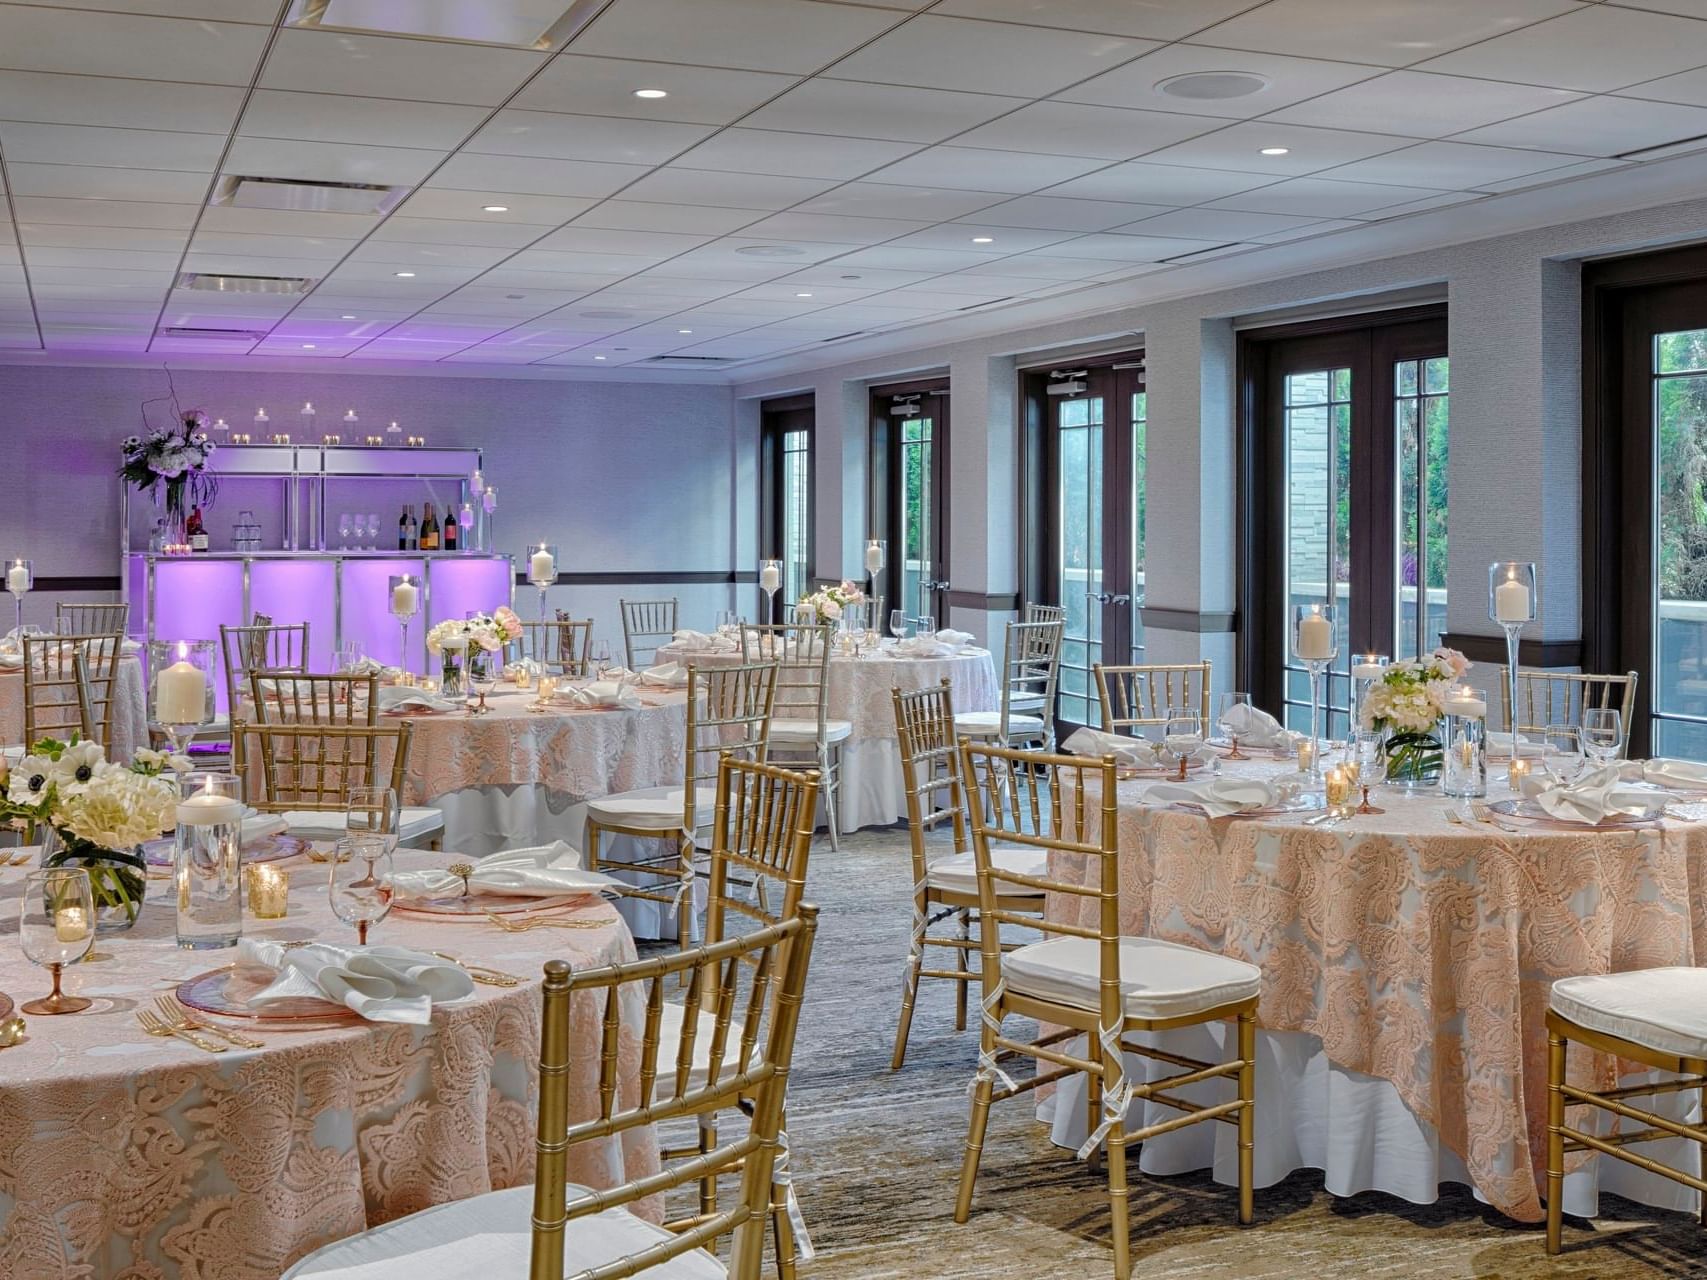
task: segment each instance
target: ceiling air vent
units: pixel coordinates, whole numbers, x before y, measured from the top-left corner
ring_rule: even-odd
[[[369,214],[390,212],[410,191],[409,187],[373,184],[279,178],[248,175],[229,175],[222,179],[212,201],[216,205],[279,211]]]
[[[657,355],[638,362],[642,365],[672,367],[713,367],[727,365],[734,362],[733,358],[725,357],[678,355]]]
[[[267,336],[266,331],[185,326],[168,326],[158,330],[158,336],[189,339],[243,341],[251,343],[260,341]]]
[[[546,51],[562,47],[605,7],[611,0],[479,0],[409,0],[294,0],[285,23],[291,26],[492,45]]]
[[[298,295],[307,293],[317,282],[311,278],[225,274],[201,272],[179,272],[174,288],[186,290],[238,294]]]

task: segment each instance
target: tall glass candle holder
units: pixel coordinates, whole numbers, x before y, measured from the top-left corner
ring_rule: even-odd
[[[230,773],[193,772],[182,777],[177,816],[174,875],[177,903],[177,943],[181,949],[202,950],[235,947],[242,934],[241,830],[244,810],[240,778]]]
[[[15,599],[15,626],[19,629],[13,634],[21,636],[22,618],[22,599],[33,587],[33,564],[31,560],[19,557],[5,560],[5,586]]]
[[[1442,790],[1445,795],[1460,798],[1481,798],[1487,795],[1486,751],[1487,747],[1487,701],[1478,689],[1460,686],[1449,690],[1442,704],[1445,715],[1444,758],[1442,774]]]
[[[215,643],[210,640],[169,640],[150,642],[148,655],[150,723],[168,734],[176,753],[183,755],[197,730],[213,722],[215,710]]]
[[[768,623],[775,621],[774,602],[775,595],[782,583],[782,563],[780,559],[767,559],[760,562],[759,585],[767,597],[765,619]]]
[[[1338,654],[1337,621],[1336,605],[1319,603],[1295,606],[1292,634],[1292,653],[1309,671],[1311,686],[1311,725],[1310,750],[1307,762],[1301,762],[1301,770],[1313,783],[1322,779],[1320,740],[1324,705],[1324,674]]]
[[[390,612],[400,622],[401,634],[399,666],[406,673],[408,669],[408,648],[407,637],[410,620],[421,611],[421,586],[412,574],[389,576],[388,583]]]
[[[546,622],[547,592],[549,587],[555,583],[557,574],[558,552],[557,546],[541,542],[527,546],[528,567],[528,579],[538,590],[539,622]]]
[[[1507,651],[1506,694],[1515,757],[1517,750],[1519,639],[1523,627],[1538,617],[1539,598],[1536,565],[1532,562],[1496,562],[1490,565],[1488,616],[1502,627],[1505,634]]]
[[[882,539],[873,538],[866,541],[864,555],[864,567],[868,582],[868,597],[875,602],[878,595],[878,578],[886,566],[886,542]]]
[[[1350,725],[1348,736],[1351,743],[1356,744],[1362,733],[1362,708],[1372,687],[1383,678],[1390,661],[1389,656],[1373,653],[1351,655],[1350,680],[1350,703],[1349,707]]]

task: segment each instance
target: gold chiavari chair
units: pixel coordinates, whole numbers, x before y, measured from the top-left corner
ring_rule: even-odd
[[[723,667],[690,667],[687,689],[685,757],[682,783],[635,790],[594,799],[586,805],[584,848],[588,869],[639,874],[648,879],[624,891],[624,896],[668,904],[676,908],[679,942],[685,949],[692,934],[694,855],[714,813],[718,765],[722,754],[759,763],[766,761],[777,670],[774,661]],[[603,838],[606,833],[671,843],[674,847],[652,856],[610,857],[604,851]]]
[[[1065,622],[1065,608],[1061,606],[1026,602],[1021,620],[1025,622]]]
[[[1111,733],[1146,726],[1163,726],[1175,710],[1197,715],[1207,733],[1211,706],[1211,662],[1185,664],[1117,665],[1094,664],[1093,668],[1101,711],[1101,730]]]
[[[768,758],[787,764],[811,763],[817,767],[831,846],[839,850],[838,806],[841,746],[852,736],[853,722],[828,716],[828,676],[833,630],[829,623],[751,624],[742,627],[743,662],[776,661],[778,669]]]
[[[119,633],[42,636],[27,634],[23,637],[24,738],[26,746],[46,737],[65,739],[74,733],[109,748],[111,744],[112,705],[122,638]]]
[[[1090,1114],[1099,1118],[1079,1154],[1090,1157],[1106,1146],[1116,1279],[1127,1280],[1131,1270],[1126,1149],[1164,1132],[1212,1119],[1238,1126],[1239,1222],[1249,1224],[1253,1215],[1254,1038],[1262,972],[1253,965],[1183,945],[1120,933],[1115,762],[964,743],[961,770],[975,789],[969,803],[980,900],[983,989],[981,1042],[955,1220],[967,1222],[992,1102],[1027,1093],[1042,1084],[1080,1073],[1087,1075]],[[1220,1063],[1208,1063],[1127,1041],[1127,1036],[1224,1020],[1236,1022],[1236,1057]],[[1083,882],[1010,872],[992,854],[997,840],[1074,860],[1087,869]],[[1059,895],[1065,909],[1044,920],[1009,910],[1001,900],[1010,887]],[[1210,1079],[1236,1079],[1235,1099],[1201,1106],[1170,1091]],[[1126,1076],[1125,1055],[1131,1053],[1182,1068],[1181,1073],[1147,1083]],[[1066,1029],[1034,1043],[1005,1035],[1002,1021],[1011,1014]],[[1004,952],[996,926],[1031,926],[1053,937]],[[1016,1084],[996,1062],[1001,1052],[1037,1057],[1039,1073]],[[1152,1103],[1178,1109],[1179,1118],[1128,1128],[1127,1118],[1134,1104],[1142,1114]],[[1084,1035],[1085,1052],[1054,1046],[1075,1033]],[[1088,902],[1095,924],[1080,924],[1080,905]]]
[[[980,739],[992,739],[1005,745],[1052,744],[1055,695],[1063,625],[1062,621],[1014,622],[1007,623],[999,711],[989,712],[960,712],[956,718],[956,735]]]
[[[252,668],[249,674],[249,699],[254,722],[263,724],[372,725],[378,724],[378,679],[376,674],[322,674]]]
[[[256,623],[242,626],[220,625],[220,648],[232,719],[243,718],[242,698],[249,692],[249,673],[254,670],[307,672],[309,657],[309,623],[274,624],[264,615],[257,615]]]
[[[60,625],[58,629],[68,634],[118,634],[122,636],[126,633],[129,619],[129,603],[91,603],[61,602],[56,605],[56,619]]]
[[[944,679],[938,687],[907,692],[894,688],[892,694],[907,810],[914,880],[912,936],[891,1068],[898,1071],[903,1065],[920,977],[949,980],[956,982],[956,1030],[965,1030],[970,984],[978,978],[970,963],[980,944],[971,937],[971,920],[979,905],[975,858],[970,847],[950,682]],[[1029,848],[997,848],[992,855],[1013,871],[1038,877],[1047,871],[1047,854]],[[1003,890],[1001,903],[1014,912],[1040,912],[1044,905],[1043,894],[1025,889]],[[947,820],[952,825],[953,854],[928,861],[926,839],[929,830]],[[956,969],[924,969],[928,947],[952,951]],[[930,926],[954,918],[958,933],[952,937],[929,934]]]
[[[559,660],[563,665],[562,674],[574,678],[583,678],[593,674],[591,659],[594,619],[575,620],[564,610],[558,609],[555,614],[559,629],[558,640]]]
[[[578,971],[560,959],[545,963],[535,1183],[439,1205],[325,1247],[296,1263],[282,1280],[330,1280],[358,1266],[374,1280],[418,1280],[423,1274],[510,1277],[532,1280],[708,1280],[760,1280],[765,1220],[800,1012],[817,924],[817,907],[801,903],[798,916],[753,933],[672,955]],[[582,1142],[608,1143],[623,1133],[743,1104],[749,1119],[740,1137],[652,1173],[596,1191],[567,1182],[569,1152]],[[720,1175],[740,1177],[740,1196],[727,1208],[657,1225],[628,1211],[638,1201]],[[698,1037],[687,1036],[666,1056],[656,1036],[672,980],[688,979],[686,1026],[695,1027],[708,1010],[719,1030],[713,1064],[723,1058],[724,1037],[736,1038],[728,1070],[695,1071]],[[572,1009],[590,1009],[599,1034],[597,1116],[571,1115],[571,1063],[586,1056],[572,1040]],[[732,1236],[727,1267],[710,1252],[723,1236]],[[633,1036],[636,1008],[643,1033]]]
[[[1581,726],[1584,711],[1591,708],[1611,708],[1620,711],[1624,735],[1621,754],[1627,754],[1629,735],[1639,677],[1638,671],[1607,675],[1528,670],[1518,669],[1518,698],[1517,733],[1541,734],[1551,725]],[[1505,725],[1513,724],[1508,666],[1500,665],[1499,684]]]
[[[238,724],[233,735],[233,770],[243,779],[248,802],[262,812],[284,814],[293,834],[332,838],[340,834],[351,790],[361,787],[390,787],[401,799],[414,726],[405,720],[385,725]],[[400,807],[398,822],[399,843],[413,847],[423,840],[432,849],[443,829],[443,816],[437,809]]]
[[[637,601],[619,600],[624,639],[625,661],[629,670],[638,671],[653,663],[657,649],[672,640],[677,629],[678,600],[672,599]]]
[[[1553,983],[1545,1022],[1548,1034],[1546,1197],[1546,1253],[1556,1256],[1561,1250],[1565,1155],[1585,1151],[1601,1153],[1696,1190],[1707,1204],[1707,1167],[1698,1176],[1625,1148],[1634,1144],[1679,1137],[1693,1142],[1707,1155],[1707,1123],[1692,1123],[1630,1104],[1631,1098],[1696,1090],[1700,1106],[1707,1106],[1707,1036],[1699,1011],[1707,1005],[1707,967],[1668,967],[1561,979]],[[1569,1082],[1566,1057],[1571,1044],[1668,1074],[1667,1078],[1621,1087],[1583,1087]],[[1567,1123],[1567,1108],[1575,1106],[1606,1112],[1633,1125],[1615,1133],[1590,1131],[1592,1123],[1575,1128]]]
[[[544,674],[577,678],[589,674],[593,620],[572,620],[563,610],[558,610],[556,620],[521,622],[522,634],[511,646],[513,658],[525,658],[537,663]]]

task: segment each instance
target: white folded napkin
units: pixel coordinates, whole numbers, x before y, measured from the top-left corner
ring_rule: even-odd
[[[559,697],[578,707],[614,707],[635,708],[643,705],[637,693],[629,686],[617,681],[601,680],[580,688],[559,691]]]
[[[688,668],[676,662],[669,662],[646,669],[640,676],[642,682],[651,685],[675,688],[686,687],[689,681]]]
[[[0,648],[0,667],[17,669],[23,667],[23,656],[20,650]]]
[[[898,642],[893,646],[892,652],[896,655],[917,658],[937,658],[951,656],[956,652],[956,648],[938,639],[933,635],[927,636],[914,636]]]
[[[948,628],[938,630],[934,634],[934,639],[957,650],[966,647],[974,642],[975,636],[969,633]]]
[[[1618,766],[1595,769],[1568,786],[1556,785],[1551,779],[1533,774],[1522,781],[1522,792],[1551,817],[1560,821],[1595,826],[1610,817],[1623,815],[1641,818],[1659,817],[1669,797],[1663,793],[1625,781]]]
[[[560,840],[548,845],[503,851],[477,861],[467,883],[470,890],[522,897],[549,897],[567,894],[585,894],[620,891],[620,882],[610,876],[583,869],[581,853]],[[447,896],[463,892],[463,878],[442,869],[395,872],[391,878],[394,896],[399,898]]]
[[[1644,781],[1666,788],[1707,792],[1707,764],[1671,758],[1654,758],[1643,761],[1627,761],[1621,765],[1621,775],[1628,781]]]
[[[256,814],[244,818],[241,825],[240,842],[246,846],[260,840],[285,832],[288,828],[287,819],[281,814]]]
[[[622,682],[634,680],[638,678],[637,674],[624,666],[616,666],[605,671],[600,679],[611,682]]]
[[[1512,754],[1513,735],[1508,732],[1488,731],[1488,755],[1500,758],[1509,758]],[[1518,753],[1521,758],[1538,758],[1543,754],[1544,744],[1519,735]]]
[[[1087,756],[1112,755],[1120,765],[1142,768],[1156,767],[1160,757],[1156,745],[1145,740],[1102,731],[1082,726],[1060,745],[1065,753]]]
[[[387,710],[400,710],[407,709],[437,711],[461,710],[465,704],[462,700],[447,698],[424,690],[401,686],[382,686],[377,689],[380,708]]]
[[[473,994],[474,982],[463,967],[407,948],[379,945],[362,948],[320,943],[288,949],[282,943],[246,938],[239,942],[239,959],[279,970],[277,980],[249,1000],[258,1009],[286,999],[317,998],[345,1006],[369,1021],[424,1024],[430,1020],[434,1005],[465,999]]]
[[[372,674],[383,678],[394,678],[401,674],[401,668],[384,664],[370,657],[363,656],[347,669],[349,674],[363,675]]]
[[[1224,732],[1237,736],[1240,745],[1263,749],[1281,749],[1291,746],[1295,736],[1283,727],[1274,716],[1248,703],[1230,707],[1220,722]]]
[[[686,629],[675,631],[671,645],[680,650],[690,652],[713,651],[729,651],[738,647],[736,642],[723,635],[702,633],[694,630]]]
[[[1298,794],[1298,780],[1286,778],[1271,780],[1224,776],[1201,782],[1164,782],[1149,786],[1144,798],[1148,804],[1186,804],[1201,807],[1210,817],[1221,817],[1285,803]]]

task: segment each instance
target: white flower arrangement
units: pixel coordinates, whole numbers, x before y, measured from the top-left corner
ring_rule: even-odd
[[[206,468],[216,446],[206,433],[206,415],[200,410],[183,411],[172,426],[150,428],[146,436],[130,436],[123,442],[120,475],[137,489],[150,493],[163,488],[166,510],[180,513],[191,507],[211,504],[217,492],[216,479]]]
[[[493,614],[480,613],[471,618],[447,620],[436,625],[427,632],[426,642],[428,650],[435,654],[460,651],[473,647],[488,653],[497,652],[521,635],[522,629],[519,619],[510,609],[502,606]]]
[[[847,607],[863,602],[866,598],[862,590],[853,582],[845,580],[838,585],[821,588],[802,597],[797,603],[796,609],[797,615],[810,614],[824,621],[838,621]]]
[[[1446,691],[1468,670],[1468,660],[1456,650],[1439,648],[1425,657],[1394,662],[1385,668],[1382,678],[1369,691],[1362,704],[1363,728],[1375,730],[1390,729],[1413,733],[1429,733],[1443,716]]]

